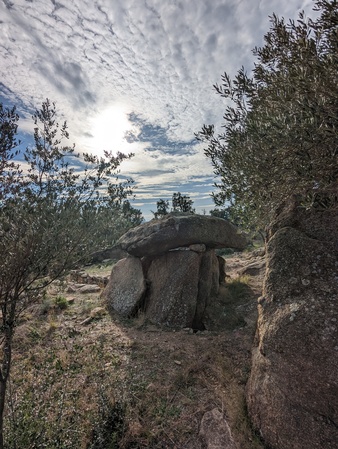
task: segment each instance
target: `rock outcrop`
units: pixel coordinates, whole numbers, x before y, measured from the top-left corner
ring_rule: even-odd
[[[270,229],[270,237],[267,247],[267,269],[262,298],[260,298],[256,345],[253,351],[253,361],[251,374],[247,387],[247,398],[248,408],[253,424],[259,431],[266,445],[272,449],[337,449],[338,433],[338,230],[338,210],[318,210],[308,211],[299,207],[294,200],[287,205]]]
[[[130,316],[142,308],[148,320],[154,324],[201,329],[205,328],[205,313],[218,293],[220,283],[224,282],[224,259],[216,257],[214,248],[228,246],[242,248],[246,239],[239,234],[236,228],[226,221],[218,218],[193,215],[170,215],[162,220],[153,220],[126,233],[119,241],[120,248],[129,252],[128,257],[119,261],[113,268],[109,282],[103,294],[106,299],[109,311],[125,316]]]

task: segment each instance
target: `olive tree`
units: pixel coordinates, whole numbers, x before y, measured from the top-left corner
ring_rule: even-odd
[[[23,153],[26,169],[21,169],[15,158],[18,152],[18,142],[16,138],[18,127],[18,116],[14,108],[9,110],[0,105],[0,305],[0,342],[1,346],[0,359],[0,449],[4,447],[3,425],[6,391],[11,367],[13,334],[20,315],[28,306],[39,299],[48,285],[54,280],[59,278],[90,256],[92,252],[105,246],[111,238],[117,219],[124,216],[126,227],[126,215],[122,214],[124,206],[126,214],[130,208],[126,202],[132,191],[130,182],[120,183],[116,177],[117,170],[123,160],[131,155],[105,153],[104,157],[84,155],[85,167],[82,172],[77,172],[71,164],[72,159],[81,157],[74,152],[74,147],[64,144],[69,138],[66,122],[59,126],[55,105],[47,99],[34,114],[34,145],[28,147]]]
[[[219,190],[214,195],[215,204],[219,206],[229,201],[239,217],[245,217],[248,225],[253,223],[262,229],[269,222],[275,209],[293,193],[298,193],[306,206],[332,206],[334,198],[321,194],[325,191],[334,191],[338,176],[337,124],[338,120],[338,71],[338,35],[337,31],[338,15],[338,0],[317,0],[313,8],[319,12],[315,20],[307,19],[302,11],[297,21],[290,20],[287,24],[283,18],[272,15],[270,30],[264,35],[264,45],[253,50],[257,62],[250,77],[242,67],[233,80],[225,73],[222,78],[222,84],[213,86],[217,93],[227,101],[224,116],[223,132],[217,133],[213,125],[205,125],[197,137],[207,143],[205,154],[210,158],[219,181],[215,184]]]
[[[169,213],[169,201],[167,200],[160,199],[156,204],[157,207],[156,212],[153,212],[155,219],[159,219],[162,218]]]
[[[172,208],[173,212],[194,213],[195,213],[195,209],[192,208],[193,203],[193,199],[192,201],[189,196],[185,195],[183,195],[179,192],[173,194],[172,199]]]
[[[162,218],[171,212],[190,213],[195,213],[195,209],[192,208],[193,202],[188,195],[183,195],[179,192],[175,192],[172,196],[172,201],[171,199],[172,206],[169,210],[169,200],[165,200],[161,199],[156,203],[157,207],[156,212],[153,212],[155,219]]]

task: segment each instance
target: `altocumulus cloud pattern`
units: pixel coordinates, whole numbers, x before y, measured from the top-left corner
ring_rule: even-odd
[[[213,208],[210,196],[213,180],[212,170],[194,136],[204,124],[220,125],[224,106],[211,87],[217,83],[225,70],[233,76],[243,64],[249,72],[253,65],[252,48],[262,43],[262,39],[269,26],[268,16],[274,12],[286,18],[296,18],[299,10],[304,9],[308,15],[312,14],[312,0],[300,0],[296,5],[288,0],[29,0],[3,0],[0,5],[0,100],[9,105],[16,104],[20,113],[23,130],[31,131],[30,117],[33,110],[47,97],[56,102],[58,109],[68,121],[71,137],[78,149],[99,153],[104,149],[120,150],[136,154],[122,170],[133,177],[138,187],[136,204],[147,214],[159,198],[170,198],[173,191],[181,191],[191,196],[198,210]]]

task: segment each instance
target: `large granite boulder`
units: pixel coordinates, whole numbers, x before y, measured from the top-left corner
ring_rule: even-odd
[[[140,307],[146,291],[146,281],[144,277],[142,265],[140,259],[130,256],[120,260],[113,267],[109,281],[102,295],[106,302],[109,311],[118,313],[119,315],[127,317],[133,315]]]
[[[197,252],[189,251],[181,251],[169,252],[154,259],[149,268],[147,276],[150,286],[149,292],[147,296],[146,307],[146,315],[149,320],[156,324],[165,324],[170,326],[185,327],[192,327],[193,322],[196,310],[198,291],[200,256]]]
[[[113,267],[109,281],[102,295],[106,301],[108,309],[112,314],[116,313],[121,316],[128,317],[135,315],[141,308],[145,313],[147,320],[155,324],[164,325],[175,327],[190,327],[196,329],[204,329],[205,313],[207,307],[211,305],[218,293],[220,282],[220,264],[214,250],[197,252],[195,247],[191,249],[183,247],[177,250],[168,252],[159,256],[139,258],[131,256],[121,260]]]
[[[231,248],[244,249],[247,243],[245,237],[239,233],[236,227],[226,220],[209,216],[189,214],[190,215],[174,215],[170,214],[161,220],[153,220],[132,229],[122,236],[117,242],[117,246],[131,254],[138,257],[158,255],[162,254],[172,249],[179,247],[202,243],[209,248],[222,248],[227,247]]]
[[[198,290],[195,314],[192,327],[195,329],[204,329],[205,327],[204,321],[206,308],[213,302],[213,300],[218,294],[220,282],[220,264],[214,250],[210,250],[200,256],[200,261],[198,277]]]
[[[297,206],[297,202],[289,203],[270,229],[270,239],[267,246],[267,270],[262,297],[259,301],[259,314],[256,345],[253,351],[252,369],[247,388],[248,410],[254,425],[259,431],[266,445],[272,449],[337,449],[338,435],[338,234],[338,210],[320,210],[308,211]]]

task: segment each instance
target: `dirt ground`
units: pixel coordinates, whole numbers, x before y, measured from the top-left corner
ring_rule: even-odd
[[[12,380],[12,399],[20,411],[15,413],[20,416],[21,410],[27,403],[27,393],[34,384],[34,397],[29,397],[39,409],[38,416],[55,426],[55,432],[68,443],[54,447],[75,448],[156,448],[203,449],[208,447],[207,438],[200,435],[201,420],[206,412],[217,409],[229,425],[238,449],[254,449],[263,447],[251,428],[245,405],[245,386],[250,372],[251,352],[257,317],[256,302],[261,293],[264,269],[251,269],[251,275],[245,274],[245,267],[262,266],[263,257],[252,253],[242,253],[226,258],[227,284],[234,280],[244,285],[243,294],[227,305],[236,318],[219,331],[200,331],[195,333],[190,329],[167,329],[148,324],[142,315],[130,320],[112,319],[106,312],[100,296],[102,285],[91,292],[88,284],[74,281],[74,276],[66,282],[52,286],[44,303],[37,305],[24,315],[15,335]],[[88,275],[106,278],[112,268],[108,266],[89,267],[85,270]],[[47,442],[51,434],[41,423],[41,434]],[[73,435],[74,425],[81,437]]]

